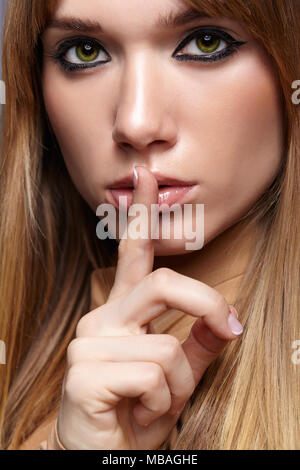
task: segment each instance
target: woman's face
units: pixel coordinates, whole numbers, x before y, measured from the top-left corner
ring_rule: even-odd
[[[121,178],[133,174],[133,165],[142,165],[165,176],[190,182],[195,185],[180,203],[204,204],[205,244],[244,215],[272,182],[278,171],[283,151],[283,129],[280,89],[272,63],[264,50],[238,22],[225,18],[196,17],[185,23],[181,22],[168,26],[162,18],[171,19],[190,7],[180,0],[88,0],[61,0],[42,38],[44,46],[43,91],[46,108],[72,180],[80,193],[94,211],[101,203],[111,203],[109,187]],[[155,239],[155,253],[161,255],[186,253],[185,244],[187,239]],[[232,41],[240,42],[233,46]]]

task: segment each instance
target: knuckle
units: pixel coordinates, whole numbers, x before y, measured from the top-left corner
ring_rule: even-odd
[[[165,281],[169,282],[172,274],[172,269],[166,268],[159,268],[152,272],[152,278],[156,281],[164,282]]]
[[[180,355],[181,351],[181,345],[178,339],[175,337],[171,335],[163,334],[165,335],[161,335],[161,340],[160,338],[161,346],[161,356],[163,360],[163,361],[172,362],[176,361]]]
[[[80,338],[74,338],[69,344],[67,348],[67,363],[68,367],[70,367],[78,361],[79,361],[82,348],[82,339]]]
[[[224,296],[216,291],[215,290],[212,301],[212,305],[213,313],[218,313],[224,311],[224,312],[227,311],[228,307],[227,301],[226,300]]]
[[[76,331],[76,337],[83,337],[94,336],[95,330],[99,331],[100,328],[105,317],[105,313],[107,310],[107,304],[105,304],[100,306],[81,317],[81,318],[77,324]]]
[[[151,363],[145,367],[145,369],[143,372],[143,377],[147,388],[154,389],[161,388],[164,383],[164,374],[162,369],[160,365],[153,363]]]
[[[172,270],[164,267],[162,268],[157,269],[151,273],[151,277],[153,282],[159,286],[162,284],[169,283],[170,283],[172,274]]]
[[[87,335],[87,333],[89,322],[87,316],[88,318],[88,314],[82,317],[77,324],[76,330],[75,335],[76,333],[76,337],[85,336]]]

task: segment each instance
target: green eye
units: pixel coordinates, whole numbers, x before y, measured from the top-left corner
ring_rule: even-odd
[[[97,57],[99,53],[99,50],[93,45],[87,42],[86,42],[76,47],[76,54],[77,56],[81,61],[88,62],[94,61]]]
[[[214,35],[212,34],[207,34],[207,33],[200,36],[199,35],[199,39],[196,39],[197,45],[202,52],[205,53],[210,53],[215,52],[218,48],[221,42],[221,40]]]

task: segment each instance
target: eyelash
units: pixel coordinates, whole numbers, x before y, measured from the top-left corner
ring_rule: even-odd
[[[210,27],[207,27],[195,30],[183,40],[176,48],[172,56],[174,58],[180,61],[189,61],[212,62],[223,60],[237,52],[239,47],[247,43],[243,41],[237,41],[225,31]],[[50,55],[54,60],[58,62],[65,71],[72,72],[88,69],[110,62],[110,60],[106,61],[91,62],[89,65],[72,63],[64,59],[67,52],[71,49],[87,42],[94,47],[99,48],[99,54],[101,50],[107,53],[102,45],[95,39],[89,37],[79,36],[64,41],[58,48],[56,52]],[[182,54],[175,56],[176,53],[182,49],[194,39],[208,33],[228,43],[228,46],[220,51],[212,53],[195,55],[189,54]]]

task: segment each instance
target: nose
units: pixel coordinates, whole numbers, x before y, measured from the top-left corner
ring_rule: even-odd
[[[115,122],[113,130],[113,140],[122,148],[126,150],[134,149],[140,152],[147,151],[155,145],[163,145],[165,149],[174,145],[177,140],[177,128],[171,108],[172,101],[171,94],[167,94],[169,85],[164,74],[164,67],[159,68],[158,64],[154,66],[153,61],[150,57],[136,60],[125,66],[123,71],[119,93],[116,112]]]

